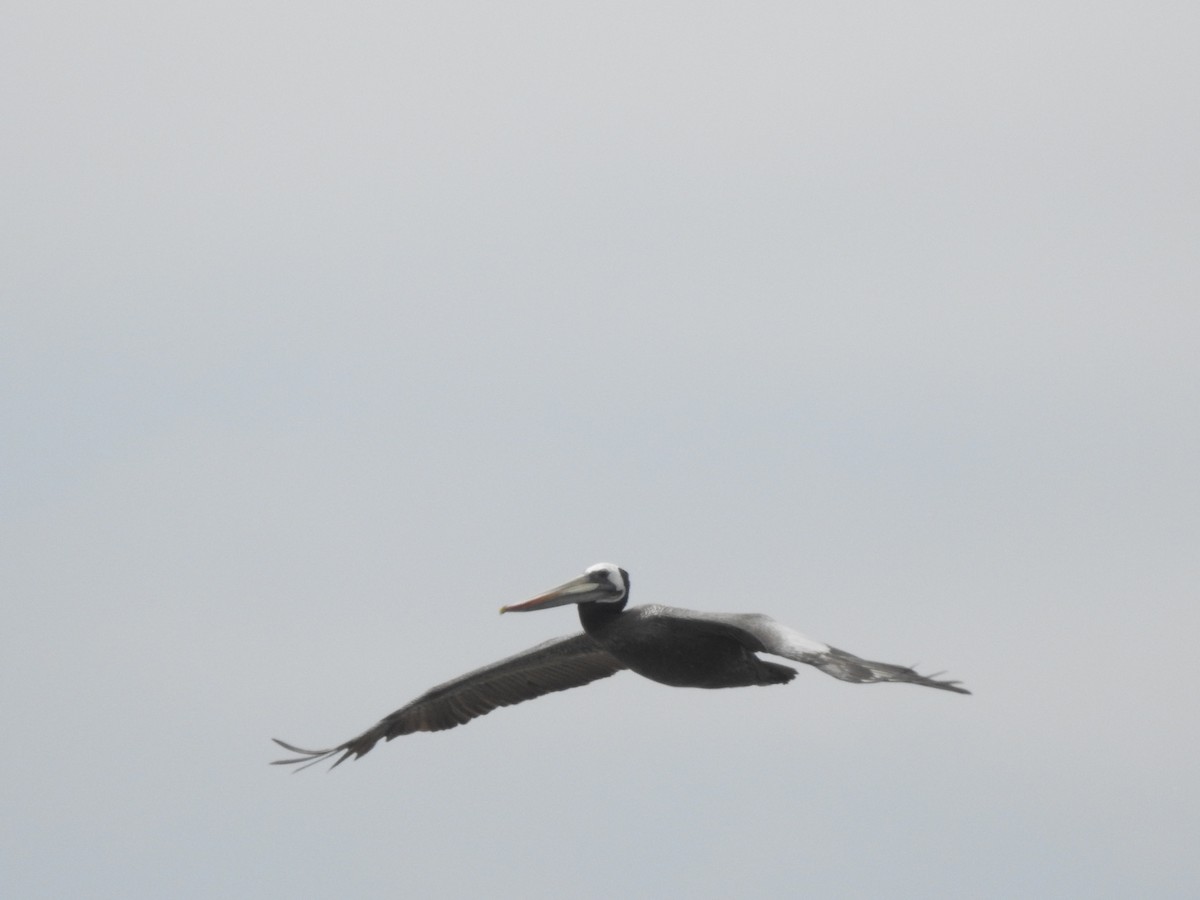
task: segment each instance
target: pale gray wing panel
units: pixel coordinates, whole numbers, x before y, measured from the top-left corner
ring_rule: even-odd
[[[662,617],[711,634],[720,634],[738,642],[751,651],[769,653],[809,664],[830,650],[829,646],[784,626],[767,615],[755,613],[712,613],[658,606],[655,613]]]

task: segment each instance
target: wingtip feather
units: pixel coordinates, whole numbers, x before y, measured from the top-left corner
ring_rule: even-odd
[[[276,738],[272,738],[273,742],[291,752],[299,755],[296,757],[272,761],[269,765],[292,765],[297,766],[293,773],[301,771],[319,763],[337,753],[342,747],[319,750],[312,750],[298,747]],[[331,769],[341,762],[352,752],[348,751],[333,765]]]

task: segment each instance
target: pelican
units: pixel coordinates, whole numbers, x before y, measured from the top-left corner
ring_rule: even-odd
[[[611,563],[597,563],[576,578],[524,602],[501,607],[500,612],[526,612],[577,603],[583,632],[549,641],[431,688],[359,735],[335,747],[322,750],[306,750],[280,740],[273,741],[297,756],[275,761],[272,765],[299,765],[300,770],[338,755],[331,768],[366,754],[380,741],[419,731],[438,731],[456,727],[496,709],[590,683],[627,669],[656,682],[675,687],[720,688],[788,683],[797,675],[794,668],[758,658],[763,652],[812,666],[840,680],[856,683],[905,682],[969,695],[959,682],[921,675],[908,667],[866,660],[803,635],[762,614],[714,614],[656,605],[626,608],[630,590],[629,572]]]

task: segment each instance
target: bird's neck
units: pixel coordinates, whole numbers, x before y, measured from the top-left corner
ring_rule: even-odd
[[[619,618],[626,604],[626,600],[623,599],[617,602],[609,602],[605,603],[595,602],[583,603],[578,606],[579,617],[585,632],[594,636],[602,632],[611,624]]]

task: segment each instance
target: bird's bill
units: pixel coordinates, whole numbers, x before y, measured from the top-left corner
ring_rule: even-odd
[[[532,611],[571,604],[577,604],[604,599],[611,599],[611,592],[601,588],[587,573],[553,589],[524,602],[501,607],[500,613]]]

